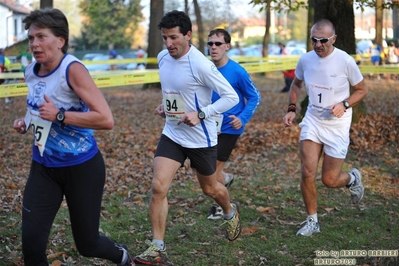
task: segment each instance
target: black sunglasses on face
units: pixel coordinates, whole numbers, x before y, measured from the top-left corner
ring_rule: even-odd
[[[319,41],[323,44],[327,42],[335,36],[334,34],[333,36],[332,36],[328,38],[318,38],[312,37],[310,38],[313,43],[317,43]]]
[[[222,46],[220,45],[225,44],[227,43],[217,42],[208,42],[207,45],[212,47],[215,43],[216,46]]]

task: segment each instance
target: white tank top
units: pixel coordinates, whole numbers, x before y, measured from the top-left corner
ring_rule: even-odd
[[[83,128],[67,125],[62,129],[60,123],[48,121],[40,118],[38,114],[39,112],[38,105],[44,102],[44,95],[50,98],[58,109],[67,111],[88,112],[89,108],[75,93],[68,80],[68,69],[71,64],[75,62],[81,63],[77,58],[66,53],[59,65],[51,72],[40,77],[37,73],[39,63],[30,64],[25,71],[25,81],[28,86],[27,104],[27,108],[31,118],[31,128],[33,128],[34,137],[33,152],[33,160],[47,167],[62,167],[76,165],[91,159],[98,151],[97,145],[93,135],[93,129]]]

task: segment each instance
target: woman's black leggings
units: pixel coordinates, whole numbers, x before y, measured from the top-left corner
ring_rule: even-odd
[[[99,235],[99,222],[102,197],[105,180],[105,166],[103,158],[99,151],[93,158],[79,165],[69,167],[53,168],[47,168],[36,162],[32,161],[30,173],[25,189],[23,200],[22,223],[22,245],[25,265],[28,266],[48,265],[46,253],[46,247],[52,224],[62,202],[64,195],[68,206],[73,236],[77,248],[80,254],[87,257],[95,257],[107,259],[120,264],[122,257],[122,251],[115,244],[115,243],[106,237]]]

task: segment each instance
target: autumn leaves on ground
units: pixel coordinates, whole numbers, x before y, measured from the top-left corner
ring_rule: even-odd
[[[227,170],[238,177],[231,189],[232,198],[239,203],[242,211],[243,232],[241,238],[233,243],[227,243],[223,235],[223,227],[206,219],[207,210],[212,202],[201,193],[193,171],[186,165],[178,173],[169,193],[170,210],[166,240],[170,260],[176,265],[314,265],[315,251],[319,249],[398,249],[398,241],[388,235],[399,235],[398,230],[389,227],[390,221],[397,223],[399,199],[399,81],[366,79],[370,92],[365,101],[369,114],[352,126],[350,150],[344,168],[358,167],[362,170],[366,192],[364,203],[359,207],[347,206],[348,194],[347,190],[326,190],[318,179],[319,197],[319,213],[321,217],[322,234],[306,239],[294,237],[299,224],[306,217],[299,188],[300,168],[298,153],[298,143],[299,127],[284,128],[281,121],[288,105],[288,95],[280,92],[283,85],[283,75],[277,72],[266,75],[254,74],[252,79],[262,94],[262,102],[233,153]],[[112,131],[96,131],[96,137],[107,164],[107,175],[101,224],[102,231],[117,241],[127,244],[134,256],[146,248],[144,240],[151,237],[146,207],[151,183],[153,156],[164,121],[152,112],[161,101],[161,94],[158,88],[142,90],[140,86],[102,89],[114,113],[116,124]],[[0,265],[22,265],[20,229],[21,200],[30,165],[30,153],[31,134],[20,136],[12,130],[13,119],[25,115],[25,97],[16,97],[11,105],[2,104],[0,110],[0,219]],[[49,259],[55,265],[109,265],[107,261],[96,259],[87,259],[78,255],[71,236],[65,204],[57,217],[48,247]],[[382,212],[376,215],[389,218],[381,231],[382,240],[361,240],[381,222],[372,220],[376,209]],[[355,228],[365,236],[354,235],[352,239],[346,225],[352,219],[366,224]],[[373,258],[361,258],[357,260],[364,265],[382,265],[394,260],[380,260]],[[347,247],[343,243],[356,243]]]

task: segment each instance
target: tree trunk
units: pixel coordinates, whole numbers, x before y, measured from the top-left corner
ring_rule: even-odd
[[[198,48],[203,54],[205,51],[205,38],[203,25],[202,20],[201,11],[197,0],[193,0],[194,8],[198,30],[198,36],[199,44]]]
[[[160,32],[157,26],[159,22],[164,14],[164,0],[151,0],[150,7],[150,17],[148,37],[148,45],[147,52],[149,58],[157,57],[158,53],[163,49],[163,43]],[[153,83],[149,84],[144,84],[142,88],[153,87],[160,87],[160,83]],[[159,65],[155,64],[147,64],[147,69],[157,69]]]
[[[266,1],[266,6],[265,10],[266,14],[265,31],[265,32],[263,40],[263,44],[262,55],[263,57],[267,57],[268,55],[268,46],[270,38],[270,34],[271,16],[271,1],[269,0]]]
[[[53,0],[40,0],[40,9],[44,9],[44,8],[48,7],[52,8],[53,6]]]
[[[356,54],[356,45],[354,29],[355,18],[354,13],[353,6],[350,1],[344,0],[314,0],[314,18],[313,22],[323,18],[327,19],[331,21],[335,27],[337,39],[334,45],[338,48],[343,50],[350,54]]]
[[[147,50],[148,54],[148,57],[157,57],[158,53],[162,50],[163,46],[163,42],[161,36],[161,34],[157,26],[163,15],[164,11],[164,0],[151,0],[150,7],[150,17],[148,37],[148,46]],[[159,67],[155,64],[149,64],[147,68],[152,69],[156,69]]]
[[[375,21],[376,37],[375,39],[377,44],[378,44],[382,47],[383,47],[382,42],[383,44],[383,38],[382,34],[383,30],[383,11],[382,5],[384,1],[385,0],[376,0]]]
[[[356,48],[354,28],[355,23],[353,5],[348,0],[314,0],[314,16],[313,23],[320,19],[324,18],[330,20],[335,27],[337,38],[334,46],[345,51],[349,54],[356,54]],[[352,122],[357,123],[361,116],[367,114],[367,110],[363,101],[353,108],[353,113]],[[299,119],[302,119],[307,109],[308,98],[306,97],[301,103],[302,110]],[[380,27],[382,33],[382,23]],[[351,87],[351,93],[353,93],[353,89]]]
[[[309,51],[313,50],[312,43],[310,39],[310,31],[313,24],[314,16],[314,5],[316,0],[309,0],[308,3],[308,15],[307,20],[308,18],[307,25],[307,51]]]
[[[189,14],[189,11],[188,0],[184,0],[184,10],[186,14]]]
[[[313,50],[312,41],[311,43],[310,36],[310,30],[314,23],[315,14],[315,1],[318,1],[316,0],[309,0],[308,3],[308,15],[307,20],[308,18],[307,25],[307,51],[309,51]],[[297,118],[298,125],[300,123],[304,116],[306,112],[309,101],[308,100],[308,96],[305,96],[305,97],[300,103],[301,110]]]
[[[399,8],[395,8],[397,7],[393,8],[392,13],[393,32],[393,38],[395,39],[399,39]]]

